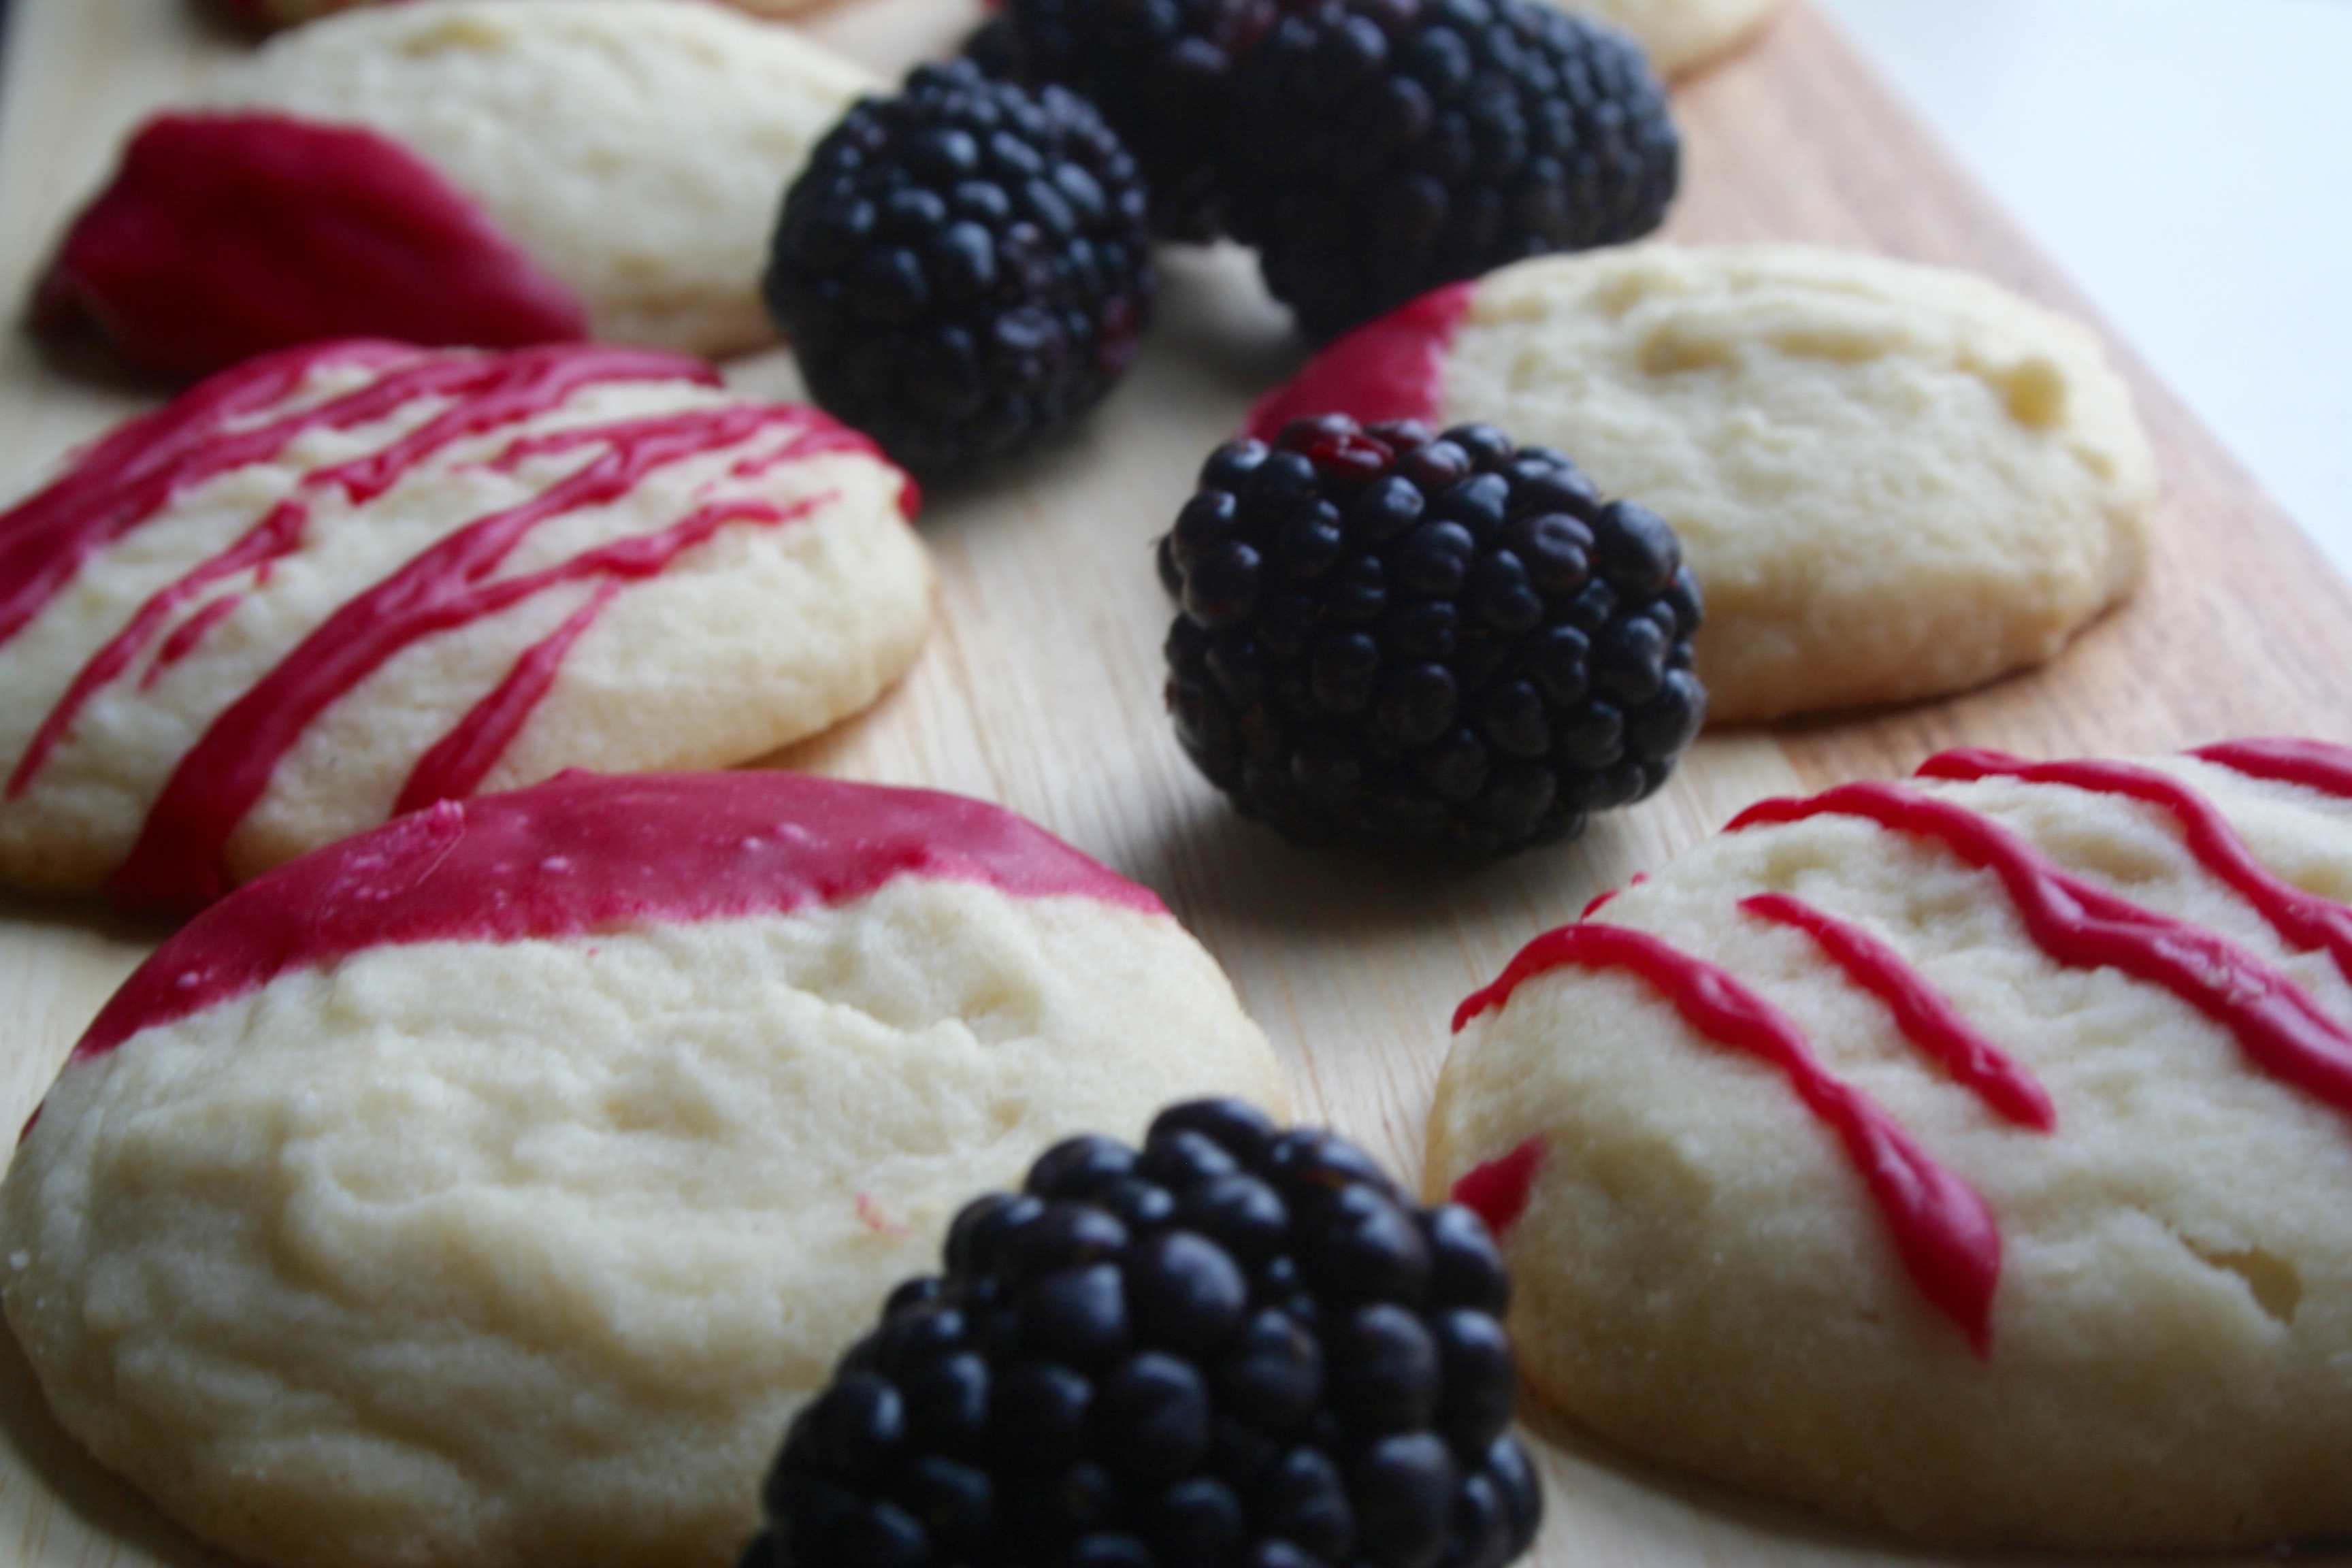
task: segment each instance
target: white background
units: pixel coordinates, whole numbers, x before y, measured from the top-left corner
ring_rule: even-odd
[[[2349,576],[2352,573],[2352,0],[1815,0],[1951,150]]]

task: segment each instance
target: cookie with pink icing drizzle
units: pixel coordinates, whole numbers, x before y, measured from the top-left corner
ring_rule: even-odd
[[[1864,783],[1750,807],[1714,838],[1531,944],[1462,1006],[1432,1126],[1428,1185],[1477,1205],[1504,1234],[1518,1291],[1513,1333],[1530,1380],[1582,1424],[1653,1458],[1934,1541],[2119,1549],[2202,1549],[2344,1531],[2352,1515],[2352,1226],[2337,1199],[2352,1175],[2352,747],[2258,740],[2146,763],[2030,763],[1988,752],[1944,752],[1903,784]]]
[[[573,765],[612,769],[721,765],[755,758],[866,705],[908,665],[929,619],[932,572],[908,521],[912,489],[866,441],[811,408],[735,398],[699,363],[650,352],[560,345],[489,355],[355,340],[289,351],[243,364],[97,442],[0,515],[0,684],[15,696],[0,718],[0,877],[47,891],[109,890],[127,906],[184,909],[304,849],[434,801],[524,784]]]

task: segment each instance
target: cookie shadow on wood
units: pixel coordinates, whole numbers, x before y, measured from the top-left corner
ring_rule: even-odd
[[[1606,881],[1600,868],[1618,857],[1616,818],[1603,817],[1575,840],[1475,865],[1450,865],[1435,858],[1299,846],[1237,810],[1223,796],[1189,790],[1150,838],[1130,846],[1114,863],[1124,874],[1164,893],[1188,924],[1205,917],[1274,932],[1324,933],[1338,939],[1402,931],[1444,930],[1480,909],[1525,906],[1533,911],[1566,910],[1570,914]]]
[[[125,1481],[100,1467],[53,1417],[12,1328],[0,1328],[0,1437],[19,1466],[40,1482],[42,1490],[104,1542],[117,1542],[137,1555],[173,1568],[238,1568],[236,1560],[208,1548],[184,1533]],[[96,1544],[89,1552],[89,1561],[112,1561],[113,1555]]]
[[[2051,1568],[2081,1559],[2009,1552],[1958,1553],[1917,1546],[1797,1507],[1664,1468],[1619,1448],[1581,1427],[1565,1415],[1523,1391],[1517,1418],[1550,1472],[1546,1505],[1558,1515],[1570,1516],[1586,1508],[1619,1512],[1656,1507],[1701,1515],[1707,1525],[1706,1561],[1741,1562],[1768,1552],[1776,1559],[1800,1552],[1807,1563],[1884,1565],[1887,1568],[1968,1562],[2014,1568]]]
[[[1966,1549],[1920,1544],[1707,1479],[1673,1470],[1616,1447],[1524,1388],[1516,1418],[1548,1475],[1547,1503],[1555,1531],[1560,1519],[1589,1510],[1622,1515],[1654,1510],[1680,1516],[1677,1532],[1688,1533],[1690,1515],[1703,1521],[1704,1535],[1690,1542],[1694,1561],[1730,1563],[1801,1561],[1817,1568],[2083,1568],[2086,1564],[2147,1562],[2147,1557],[2011,1549]],[[2266,1561],[2305,1568],[2340,1568],[2352,1563],[2352,1540],[2330,1539],[2239,1552],[2174,1553],[2155,1559],[2187,1568],[2236,1568]]]

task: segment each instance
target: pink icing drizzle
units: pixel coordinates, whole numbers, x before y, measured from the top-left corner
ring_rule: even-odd
[[[169,374],[202,374],[286,345],[362,333],[422,343],[499,347],[584,338],[588,322],[582,300],[494,224],[478,205],[403,145],[372,131],[264,112],[157,116],[132,137],[114,181],[74,223],[39,289],[35,316],[44,324],[83,319],[98,326],[132,363]]]
[[[1251,408],[1244,433],[1270,443],[1291,419],[1336,413],[1344,414],[1362,424],[1407,419],[1442,424],[1444,358],[1472,304],[1475,282],[1463,282],[1441,288],[1341,337],[1312,359],[1292,380],[1265,395]]]
[[[1767,892],[1742,900],[1738,908],[1754,916],[1804,931],[1852,981],[1886,1005],[1904,1037],[1939,1064],[1991,1110],[2014,1123],[2045,1132],[2054,1130],[2057,1117],[2049,1096],[2031,1074],[1969,1024],[1891,947],[1855,924],[1843,921],[1787,894]]]
[[[415,353],[393,343],[353,341],[268,355],[206,381],[156,412],[129,421],[79,454],[68,471],[0,517],[0,645],[13,639],[91,557],[145,522],[177,494],[222,473],[274,457],[320,413],[241,428],[232,426],[288,399],[314,372],[339,366],[382,370]],[[383,416],[389,408],[351,420]]]
[[[620,589],[621,579],[610,577],[599,582],[590,596],[550,635],[526,651],[507,676],[418,760],[393,807],[395,816],[473,794],[521,729],[532,710],[551,686],[566,653]]]
[[[277,764],[329,705],[412,643],[506,609],[562,583],[597,576],[646,577],[730,521],[773,526],[809,510],[805,504],[788,511],[757,500],[712,504],[657,534],[617,540],[522,577],[488,576],[540,524],[578,510],[612,504],[662,468],[775,428],[824,441],[839,429],[807,408],[749,405],[700,409],[520,440],[498,460],[499,467],[537,453],[594,443],[604,449],[584,467],[520,505],[481,519],[443,539],[333,613],[215,721],[182,758],[153,805],[131,852],[109,880],[110,893],[125,908],[185,908],[215,899],[229,882],[222,857],[236,826],[266,792]]]
[[[1493,984],[1464,1001],[1454,1018],[1457,1032],[1480,1014],[1503,1005],[1524,980],[1563,966],[1630,971],[1657,989],[1693,1029],[1717,1044],[1760,1059],[1780,1071],[1813,1115],[1835,1134],[1886,1223],[1903,1266],[1928,1301],[1958,1325],[1979,1357],[1990,1353],[1992,1303],[2000,1270],[2001,1245],[1998,1226],[1980,1194],[1922,1150],[1869,1099],[1823,1068],[1793,1023],[1728,973],[1638,930],[1601,924],[1578,924],[1548,931],[1527,945]]]
[[[1456,1181],[1450,1194],[1452,1201],[1475,1212],[1498,1239],[1522,1216],[1530,1199],[1547,1147],[1541,1136],[1531,1136],[1507,1154],[1475,1166]]]
[[[2352,798],[2352,749],[2315,740],[2273,738],[2227,742],[2197,749],[2189,754],[2254,778],[2299,785],[2336,796]]]
[[[1018,816],[989,804],[947,794],[857,784],[801,773],[756,772],[608,776],[574,772],[523,790],[436,805],[299,858],[221,899],[167,942],[115,994],[76,1047],[77,1059],[100,1054],[137,1033],[243,994],[293,969],[318,967],[370,948],[438,941],[511,942],[664,922],[719,919],[847,903],[903,875],[976,882],[1024,897],[1078,896],[1147,913],[1165,912],[1159,899]]]
[[[1966,864],[1993,870],[2016,907],[2031,939],[2055,962],[2078,968],[2109,967],[2163,987],[2232,1033],[2257,1068],[2352,1115],[2352,1036],[2318,1008],[2299,986],[2217,933],[2145,910],[2063,871],[2007,829],[1967,808],[1891,784],[1846,784],[1808,800],[1768,800],[1736,816],[1727,832],[1834,814],[1859,816],[1896,831],[1935,838]]]
[[[159,412],[129,424],[85,453],[65,475],[0,518],[0,645],[18,634],[90,559],[153,519],[179,496],[233,469],[276,459],[299,437],[316,429],[346,430],[383,420],[421,398],[450,398],[452,405],[383,450],[310,474],[239,540],[152,595],[123,628],[89,660],[45,718],[8,780],[6,795],[21,795],[90,698],[126,671],[178,611],[214,584],[261,568],[300,547],[310,517],[309,498],[339,488],[356,505],[379,497],[412,468],[452,443],[547,413],[588,386],[634,381],[686,381],[715,385],[717,377],[699,362],[639,351],[579,347],[527,350],[501,355],[436,354],[362,341],[285,351],[215,376]],[[310,374],[347,366],[376,370],[375,379],[326,402],[251,424],[244,422],[293,395]],[[225,595],[177,628],[164,644],[148,679],[193,650],[204,633],[234,609],[237,595]]]
[[[2159,807],[2177,820],[2186,845],[2201,867],[2236,892],[2258,911],[2287,944],[2304,951],[2327,950],[2340,973],[2352,980],[2352,909],[2292,886],[2260,865],[2220,811],[2182,783],[2153,770],[2116,762],[2074,761],[2036,764],[1990,751],[1961,749],[1930,757],[1918,770],[1921,776],[1961,780],[2000,776],[2126,797]]]

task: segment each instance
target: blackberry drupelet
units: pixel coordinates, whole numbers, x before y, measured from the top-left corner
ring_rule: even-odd
[[[1282,18],[1239,58],[1226,102],[1219,176],[1224,220],[1235,237],[1257,247],[1269,290],[1292,307],[1307,335],[1324,341],[1435,288],[1534,255],[1633,239],[1656,226],[1677,184],[1678,144],[1663,90],[1631,41],[1535,0],[1322,0]]]
[[[813,397],[830,412],[875,438],[896,461],[927,478],[950,475],[1011,454],[1082,414],[1104,395],[1130,364],[1150,312],[1153,289],[1143,190],[1133,160],[1090,107],[1058,87],[1030,91],[983,79],[970,63],[918,68],[898,98],[861,100],[820,144],[786,199],[763,289],[772,312],[792,342]]]
[[[1437,437],[1410,422],[1361,427],[1341,416],[1292,422],[1273,447],[1241,439],[1217,450],[1159,552],[1160,575],[1182,609],[1169,636],[1167,700],[1180,739],[1199,767],[1247,814],[1300,842],[1385,845],[1481,858],[1558,840],[1581,830],[1590,812],[1626,804],[1657,790],[1704,721],[1705,692],[1690,670],[1701,596],[1669,527],[1633,501],[1602,502],[1591,481],[1558,452],[1515,446],[1493,426],[1467,426]]]
[[[1218,1100],[1172,1107],[1155,1121],[1139,1152],[1104,1136],[1069,1139],[1036,1160],[1021,1194],[982,1196],[958,1215],[944,1243],[945,1275],[909,1281],[892,1294],[878,1328],[846,1353],[832,1384],[794,1420],[763,1491],[770,1526],[743,1554],[741,1568],[1498,1568],[1533,1540],[1541,1500],[1528,1455],[1507,1433],[1517,1380],[1500,1321],[1508,1281],[1484,1225],[1465,1208],[1416,1209],[1360,1150],[1321,1131],[1282,1131],[1249,1105]]]
[[[965,50],[993,74],[1061,84],[1093,102],[1134,153],[1150,193],[1153,231],[1169,239],[1207,241],[1219,234],[1213,155],[1223,99],[1237,47],[1267,25],[1265,0],[1008,0],[1006,11],[976,33]]]

